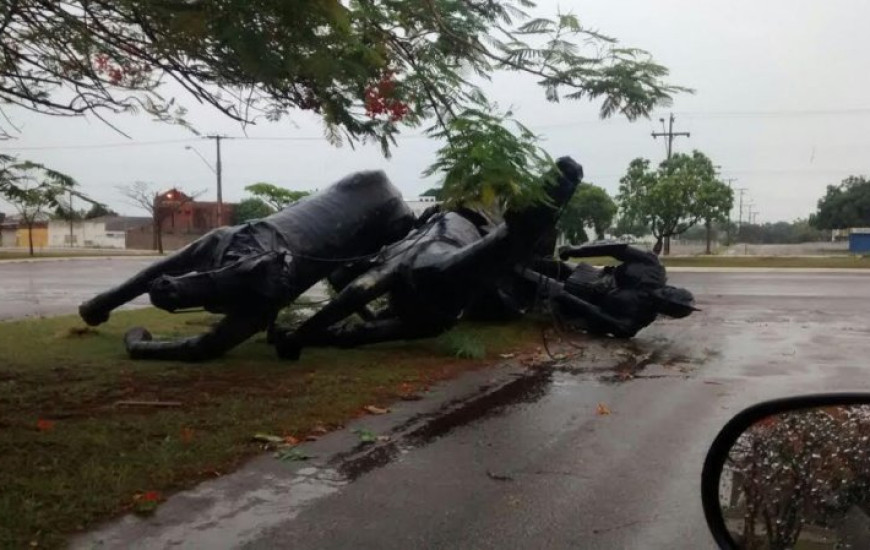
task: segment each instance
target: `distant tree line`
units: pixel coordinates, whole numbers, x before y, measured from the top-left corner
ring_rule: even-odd
[[[863,176],[849,176],[837,185],[829,185],[824,196],[817,202],[817,210],[809,219],[809,223],[814,227],[820,229],[844,229],[854,227],[870,227],[870,181]]]

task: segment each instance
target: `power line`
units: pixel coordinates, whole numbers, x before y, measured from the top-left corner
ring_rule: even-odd
[[[149,141],[140,141],[120,142],[99,144],[65,145],[31,146],[17,147],[13,145],[2,145],[0,148],[11,151],[51,150],[66,150],[94,149],[111,148],[145,146],[188,143],[198,140],[202,138],[192,138],[159,140]]]
[[[678,111],[672,114],[694,119],[749,118],[776,118],[851,115],[870,115],[870,108],[848,108],[846,109],[809,110],[708,111]],[[11,151],[66,150],[77,150],[147,146],[188,143],[200,140],[202,137],[143,141],[134,141],[97,144],[68,144],[37,146],[16,146],[8,143],[0,143],[0,148]],[[533,129],[567,128],[583,125],[628,122],[621,119],[606,119],[595,118],[548,124],[528,125]],[[260,137],[237,136],[232,138],[241,141],[323,142],[327,139],[322,136],[294,136]],[[431,139],[427,134],[398,134],[396,140]],[[667,131],[657,134],[667,135]]]

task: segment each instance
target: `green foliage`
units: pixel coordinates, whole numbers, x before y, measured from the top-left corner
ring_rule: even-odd
[[[261,198],[246,198],[239,202],[236,206],[234,213],[234,224],[240,224],[252,220],[263,218],[273,213],[274,209],[267,204]]]
[[[755,224],[742,224],[737,238],[741,242],[753,244],[793,244],[828,241],[831,234],[826,230],[817,229],[811,226],[807,219],[799,219],[792,222],[782,221],[773,223]]]
[[[542,175],[554,170],[554,161],[536,145],[537,137],[529,130],[517,122],[508,118],[510,114],[503,116],[471,108],[449,121],[445,129],[432,132],[435,137],[443,138],[447,141],[437,152],[436,161],[423,172],[424,177],[439,173],[442,177],[442,200],[450,207],[462,205],[477,205],[497,211],[509,206],[519,208],[546,199],[545,190],[542,184]],[[512,133],[505,127],[508,122],[515,126],[517,134]]]
[[[474,333],[451,331],[438,337],[438,344],[446,353],[457,358],[470,359],[482,359],[486,357],[486,347]]]
[[[84,215],[84,219],[92,219],[105,216],[118,216],[118,213],[104,205],[105,204],[94,203],[88,211]]]
[[[818,201],[817,212],[810,217],[809,223],[814,227],[820,229],[843,229],[853,227],[865,227],[870,226],[870,181],[863,176],[849,176],[838,185],[829,185],[824,196]]]
[[[296,191],[277,186],[273,184],[264,182],[259,182],[245,187],[245,190],[255,197],[259,199],[275,210],[280,210],[311,194],[311,191]]]
[[[40,164],[28,161],[18,161],[13,157],[0,154],[0,197],[12,205],[17,211],[26,227],[31,230],[34,223],[51,209],[60,210],[64,209],[63,196],[76,196],[91,201],[74,189],[77,184],[70,176],[47,168]],[[33,256],[33,233],[29,230],[29,254]]]
[[[334,142],[374,139],[387,151],[400,124],[415,125],[426,119],[439,119],[441,126],[480,97],[480,88],[469,79],[485,80],[500,69],[534,76],[551,102],[561,98],[601,100],[601,116],[620,113],[633,120],[669,103],[672,95],[685,89],[665,83],[668,69],[654,62],[646,51],[621,46],[616,40],[585,27],[570,13],[533,20],[524,10],[536,7],[530,0],[383,2],[364,0],[336,0],[140,2],[136,0],[47,2],[40,0],[19,0],[0,3],[0,57],[4,62],[0,78],[0,104],[11,104],[45,114],[72,115],[145,111],[161,120],[184,123],[185,108],[161,94],[163,81],[178,81],[194,99],[211,105],[231,118],[247,123],[264,117],[275,121],[294,109],[309,110],[323,117],[326,136]],[[409,109],[400,117],[373,114],[367,103],[372,91],[387,78],[389,101]]]
[[[716,172],[711,160],[698,150],[689,155],[677,154],[660,164],[657,170],[651,170],[649,160],[637,158],[631,162],[626,174],[620,181],[620,190],[618,198],[623,216],[647,226],[660,242],[664,238],[681,234],[700,221],[726,219],[733,204],[733,193],[729,187],[716,179]]]
[[[597,239],[603,239],[605,231],[610,227],[617,210],[617,205],[604,189],[589,183],[581,183],[577,188],[573,196],[559,219],[558,228],[571,243],[582,243],[589,240],[584,228],[593,227]]]
[[[613,227],[614,234],[619,237],[630,236],[639,238],[648,235],[650,231],[649,227],[642,222],[634,219],[629,216],[622,214],[617,217],[616,222]]]

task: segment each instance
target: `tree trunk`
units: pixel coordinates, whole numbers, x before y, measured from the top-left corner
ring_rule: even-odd
[[[156,213],[154,215],[152,230],[152,249],[157,250],[159,254],[163,255],[162,230],[162,224]]]
[[[711,250],[712,230],[712,221],[709,219],[705,220],[706,238],[706,254],[711,256],[712,252]]]
[[[30,257],[34,256],[33,232],[33,224],[32,222],[27,224],[28,228],[29,253]]]
[[[664,237],[664,255],[666,256],[670,255],[671,249],[671,237],[672,236],[668,235]]]
[[[653,248],[653,253],[657,255],[660,255],[662,251],[663,239],[663,237],[659,236],[656,241],[656,242]]]

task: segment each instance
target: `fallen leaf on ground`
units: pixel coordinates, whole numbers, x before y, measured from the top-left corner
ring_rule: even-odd
[[[329,432],[329,431],[325,426],[321,425],[317,425],[311,430],[312,434],[321,435],[323,435]]]
[[[193,440],[194,434],[194,429],[187,427],[181,429],[180,434],[180,438],[183,443],[189,443]]]
[[[378,442],[383,442],[390,441],[390,439],[391,439],[389,435],[381,435],[376,438]]]
[[[304,461],[313,457],[307,454],[300,450],[296,448],[287,448],[279,451],[274,454],[275,458],[285,462],[300,461]]]
[[[515,354],[513,353],[503,353],[505,354],[500,354],[499,357],[503,359],[510,359],[515,357]]]
[[[263,433],[256,433],[252,438],[254,441],[277,444],[284,443],[284,438],[280,437],[280,436]]]
[[[45,432],[53,430],[55,426],[55,422],[51,420],[43,419],[39,419],[36,424],[37,429],[42,432]]]
[[[153,513],[162,499],[161,494],[157,491],[146,491],[145,493],[141,493],[134,495],[134,512],[141,515],[149,515]]]
[[[354,429],[354,433],[358,435],[360,442],[367,443],[374,443],[377,439],[377,435],[369,429]]]
[[[296,445],[299,443],[299,439],[291,435],[288,435],[283,437],[283,443],[289,445]]]
[[[364,406],[364,410],[370,414],[376,415],[380,415],[389,413],[391,411],[388,409],[379,407],[372,405]]]
[[[498,481],[514,481],[513,477],[505,474],[501,474],[495,473],[487,469],[486,475],[491,479]]]
[[[602,416],[611,414],[611,411],[607,405],[603,403],[598,403],[596,411],[596,414]]]

